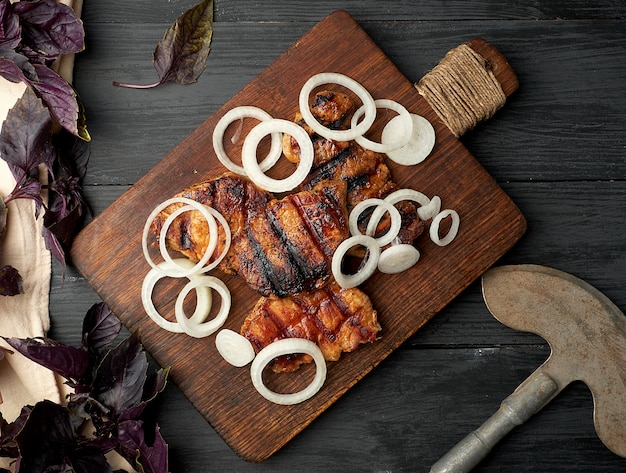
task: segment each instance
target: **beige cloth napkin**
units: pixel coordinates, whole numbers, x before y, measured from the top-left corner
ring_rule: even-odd
[[[48,310],[51,268],[51,256],[45,245],[41,232],[42,226],[41,216],[37,222],[34,217],[35,207],[30,199],[19,199],[9,203],[6,232],[0,244],[0,265],[9,264],[19,270],[23,280],[23,294],[9,297],[0,296],[0,335],[7,337],[33,337],[45,335],[50,326],[49,314]],[[0,411],[6,420],[11,421],[15,419],[23,406],[47,399],[57,402],[62,401],[60,381],[52,372],[14,352],[0,362],[0,391],[3,401],[0,405]],[[23,93],[26,87],[23,83],[12,83],[0,77],[0,128],[9,110]],[[14,188],[15,181],[6,163],[0,158],[0,195],[5,196]],[[58,59],[55,69],[68,81],[72,81],[73,55],[68,55]],[[59,0],[74,8],[79,16],[83,0]]]

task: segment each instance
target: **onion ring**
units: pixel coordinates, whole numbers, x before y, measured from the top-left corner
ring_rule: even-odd
[[[152,293],[157,282],[164,277],[168,277],[166,267],[171,264],[167,262],[161,262],[157,267],[150,270],[146,275],[142,284],[141,297],[144,308],[149,317],[160,327],[171,332],[178,333],[183,333],[181,326],[176,322],[169,321],[160,314],[155,307],[152,298]],[[194,323],[199,323],[203,322],[210,311],[212,300],[211,292],[206,287],[202,286],[196,288],[197,297],[196,308],[189,320]],[[193,263],[186,259],[182,258],[174,261],[178,267],[193,267]],[[187,277],[190,281],[195,279],[199,276],[191,275]]]
[[[363,86],[353,79],[343,74],[328,72],[317,74],[308,79],[300,91],[299,100],[299,107],[301,115],[306,123],[314,132],[327,139],[339,141],[347,141],[354,140],[356,137],[364,135],[374,122],[376,115],[376,106],[374,100],[371,95]],[[359,97],[364,107],[364,111],[365,115],[363,121],[355,127],[345,130],[333,130],[326,127],[319,123],[310,110],[309,97],[312,90],[316,87],[322,85],[331,83],[337,84],[352,91]]]
[[[425,117],[410,113],[413,124],[411,139],[403,147],[387,152],[387,156],[393,161],[402,165],[413,165],[418,164],[426,159],[433,149],[436,140],[435,131],[431,123]],[[397,116],[390,120],[382,131],[381,140],[382,143],[392,143],[398,140],[404,130],[401,117]]]
[[[226,168],[235,173],[246,176],[247,175],[244,167],[237,165],[230,159],[225,150],[223,142],[224,134],[229,125],[237,119],[252,118],[262,121],[272,120],[272,116],[260,108],[252,106],[239,106],[230,110],[219,120],[214,129],[213,136],[213,146],[218,159]],[[281,136],[277,133],[271,133],[271,145],[267,156],[259,165],[262,170],[266,171],[272,167],[278,160],[281,156],[282,150]]]
[[[220,255],[210,263],[196,271],[197,274],[208,272],[216,267],[226,255],[230,247],[231,239],[231,233],[228,223],[221,213],[213,208],[208,206],[204,206],[207,211],[212,214],[214,218],[218,220],[224,231],[225,237],[224,247]],[[170,225],[177,216],[185,211],[194,210],[194,206],[186,206],[178,209],[167,218],[162,227],[159,239],[159,247],[164,260],[175,265],[165,246],[165,237]],[[209,244],[204,254],[209,256],[205,262],[207,262],[213,254],[217,245],[219,235],[216,231],[217,238],[212,238],[211,230],[211,225],[209,225]],[[186,274],[176,274],[180,276],[186,276]]]
[[[359,145],[372,151],[380,153],[387,153],[403,147],[410,141],[413,133],[413,121],[410,114],[404,106],[397,102],[389,99],[377,99],[375,102],[376,108],[384,108],[395,111],[399,116],[394,118],[402,117],[403,123],[404,134],[400,135],[394,142],[389,141],[386,143],[377,143],[370,140],[361,135],[353,138]],[[365,106],[362,106],[354,112],[351,122],[352,129],[356,127],[358,119],[364,114]]]
[[[313,342],[307,339],[295,338],[286,338],[274,342],[263,348],[256,356],[252,362],[251,369],[251,376],[252,384],[261,395],[268,400],[274,403],[284,405],[292,405],[305,401],[317,393],[321,388],[325,382],[327,370],[326,363],[320,348]],[[265,366],[275,358],[282,355],[297,354],[301,353],[310,355],[314,360],[316,367],[316,373],[312,382],[305,388],[299,392],[286,394],[276,393],[265,386],[262,374]]]
[[[358,203],[352,210],[349,216],[349,228],[352,235],[361,235],[358,225],[358,219],[365,209],[376,205],[376,210],[380,208],[388,212],[391,218],[391,225],[388,231],[383,235],[375,239],[378,244],[382,247],[392,242],[396,237],[401,227],[401,216],[398,210],[390,203],[382,199],[374,198],[368,198]],[[371,217],[367,224],[366,235],[373,237],[376,227],[380,221],[380,217],[375,221]]]
[[[272,119],[260,123],[252,129],[244,141],[242,152],[242,160],[243,166],[249,178],[258,186],[270,192],[285,192],[294,189],[306,178],[313,164],[314,154],[313,146],[310,138],[305,129],[295,123],[282,119]],[[300,148],[300,160],[295,171],[289,176],[283,179],[275,179],[265,175],[257,161],[256,150],[259,143],[263,137],[272,132],[284,132],[295,138]]]
[[[427,220],[421,217],[420,209],[426,207],[430,209],[431,200],[424,194],[418,191],[408,188],[403,188],[389,194],[383,199],[384,201],[394,205],[402,201],[406,200],[421,204],[417,209],[418,216],[423,220]],[[377,207],[373,211],[368,224],[368,230],[370,225],[378,225],[384,213],[384,209]]]
[[[155,208],[146,220],[142,235],[142,249],[145,258],[152,268],[165,273],[164,274],[173,277],[184,277],[202,272],[204,266],[210,258],[217,242],[217,224],[213,215],[209,210],[209,207],[191,199],[180,197],[174,197],[164,201]],[[190,269],[174,267],[170,264],[160,268],[152,259],[149,254],[148,245],[148,234],[153,220],[166,208],[173,203],[182,203],[200,212],[206,219],[209,226],[209,236],[210,240],[209,247],[212,251],[206,251],[202,258]],[[172,221],[162,228],[159,239],[161,252],[165,246],[161,244],[161,238],[165,238],[166,231]],[[175,211],[181,213],[180,208]],[[167,268],[167,273],[164,272]]]
[[[437,214],[432,220],[429,231],[430,237],[433,242],[439,246],[445,246],[451,243],[457,235],[460,224],[460,218],[457,212],[450,209],[446,209]],[[445,237],[441,238],[439,236],[439,227],[442,220],[450,215],[452,221],[451,226]]]
[[[175,305],[175,312],[176,320],[181,329],[188,335],[195,338],[202,338],[211,335],[222,326],[228,317],[231,305],[231,296],[229,291],[225,284],[218,278],[211,276],[196,276],[188,282],[178,295]],[[183,305],[187,295],[193,288],[206,287],[216,290],[221,297],[221,304],[220,309],[217,314],[213,319],[199,323],[193,321],[186,316]]]
[[[216,334],[215,344],[218,351],[223,358],[230,364],[237,367],[243,367],[252,361],[256,355],[253,347],[250,341],[242,335],[230,329],[222,329]]]
[[[346,289],[359,286],[373,274],[377,267],[380,254],[380,247],[378,241],[370,236],[359,234],[348,238],[339,245],[333,254],[331,266],[332,273],[336,281],[342,288]],[[343,273],[341,268],[344,256],[350,249],[358,245],[365,246],[368,250],[361,266],[356,273],[349,275]]]

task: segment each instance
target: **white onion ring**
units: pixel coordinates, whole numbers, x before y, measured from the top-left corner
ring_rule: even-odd
[[[218,220],[224,231],[225,235],[224,247],[218,257],[205,266],[195,271],[196,274],[205,273],[215,268],[226,255],[230,247],[232,237],[228,223],[222,214],[213,208],[208,206],[203,207]],[[194,206],[187,206],[178,209],[167,218],[162,227],[159,239],[159,246],[161,254],[165,260],[174,265],[174,263],[166,248],[166,233],[174,219],[180,214],[190,210],[194,210]],[[209,236],[210,240],[204,256],[208,255],[207,262],[213,254],[217,245],[217,241],[219,237],[219,232],[214,233],[217,237],[213,238],[211,232],[213,231],[209,223]],[[186,274],[175,274],[179,276],[186,276]],[[203,257],[201,261],[206,259]]]
[[[397,102],[389,99],[377,99],[375,102],[376,108],[384,108],[395,111],[399,116],[393,118],[400,118],[403,120],[404,134],[399,136],[394,142],[378,143],[372,141],[368,139],[363,135],[357,136],[354,140],[362,147],[378,153],[387,153],[405,146],[411,138],[413,133],[413,121],[410,114],[404,106]],[[358,120],[363,114],[365,107],[362,106],[354,112],[351,122],[352,129],[356,127]]]
[[[246,172],[244,168],[236,164],[230,159],[225,150],[223,142],[225,132],[229,125],[237,119],[252,118],[262,121],[272,120],[272,116],[260,108],[252,106],[239,106],[230,110],[219,120],[214,129],[213,136],[213,146],[218,159],[229,170],[238,174],[246,176]],[[271,145],[267,156],[259,165],[262,170],[266,171],[272,167],[278,160],[281,156],[282,150],[281,136],[277,133],[271,133]]]
[[[178,333],[183,333],[183,330],[177,322],[168,321],[157,311],[152,300],[152,293],[157,282],[161,279],[167,276],[167,267],[171,264],[167,262],[161,262],[157,267],[150,270],[146,275],[142,284],[141,297],[144,308],[149,317],[160,327],[171,332]],[[196,287],[197,298],[196,299],[196,308],[189,320],[193,323],[199,323],[203,322],[210,311],[212,300],[211,293],[207,287]],[[193,263],[186,259],[182,258],[174,261],[178,267],[194,267]],[[200,277],[193,275],[187,276],[190,281]]]
[[[169,215],[164,222],[159,235],[159,247],[161,255],[172,267],[175,272],[170,275],[183,277],[187,275],[184,271],[189,271],[197,274],[205,272],[204,265],[208,262],[216,247],[218,238],[217,226],[214,217],[211,221],[208,217],[207,220],[209,227],[209,244],[203,256],[194,268],[186,270],[177,268],[168,252],[166,245],[166,236],[170,226],[176,217],[185,212],[201,209],[197,206],[187,205],[177,209]],[[206,212],[210,213],[213,218],[214,216],[209,207],[204,206],[202,212],[206,219]]]
[[[390,274],[394,274],[402,272],[408,269],[416,264],[420,257],[420,252],[413,246],[409,244],[396,244],[387,248],[381,252],[378,263],[378,269],[381,273]]]
[[[431,219],[439,213],[441,209],[441,198],[438,196],[433,196],[429,203],[418,208],[417,211],[419,218],[424,221]]]
[[[313,164],[314,154],[313,146],[310,137],[302,127],[293,122],[281,119],[272,119],[260,123],[253,128],[245,139],[242,150],[242,160],[243,166],[249,178],[258,186],[270,192],[285,192],[294,189],[306,178]],[[289,176],[283,179],[274,179],[265,175],[257,161],[256,151],[258,145],[263,137],[272,132],[283,132],[295,138],[300,148],[300,160],[295,171]]]
[[[195,338],[202,338],[211,335],[223,325],[229,315],[231,304],[231,296],[229,291],[225,284],[218,278],[211,276],[196,276],[189,281],[181,291],[178,296],[175,305],[175,312],[176,320],[181,329],[188,335]],[[183,305],[185,298],[190,291],[199,287],[207,287],[215,290],[221,297],[221,304],[220,309],[217,314],[213,319],[199,323],[192,320],[186,316]]]
[[[230,329],[222,329],[217,333],[215,341],[216,347],[221,356],[230,364],[237,367],[243,367],[252,361],[255,356],[254,348],[248,339],[242,335]]]
[[[299,100],[299,106],[300,112],[306,124],[318,134],[323,137],[331,140],[342,141],[347,141],[354,140],[356,137],[364,135],[374,122],[376,115],[376,106],[374,100],[371,95],[363,86],[353,79],[343,74],[328,72],[317,74],[308,79],[300,91]],[[345,130],[333,130],[324,126],[317,121],[310,110],[309,99],[310,94],[313,89],[318,86],[332,83],[337,84],[350,90],[358,96],[364,107],[365,113],[363,121],[355,127]]]
[[[401,227],[401,216],[398,210],[390,203],[382,199],[373,198],[369,198],[358,203],[352,210],[349,216],[349,228],[352,235],[360,235],[361,233],[358,227],[358,218],[368,207],[376,206],[375,210],[380,209],[389,212],[391,219],[391,225],[387,232],[383,235],[375,239],[378,244],[382,247],[392,242],[396,237]],[[375,222],[371,217],[368,223],[365,234],[372,237],[380,220],[380,216]]]
[[[152,268],[162,272],[166,270],[169,272],[164,274],[173,277],[185,277],[192,274],[196,274],[201,272],[204,265],[208,262],[217,243],[218,234],[217,231],[217,224],[213,215],[209,210],[209,207],[191,199],[180,197],[174,197],[164,201],[155,208],[146,220],[142,235],[142,249],[145,258]],[[148,236],[152,221],[166,208],[175,203],[181,203],[186,204],[194,209],[199,211],[207,220],[209,227],[209,232],[210,242],[209,247],[214,248],[210,251],[206,251],[202,258],[191,269],[186,269],[170,265],[160,267],[154,262],[150,256],[148,246]],[[159,248],[162,252],[165,246],[161,244],[161,238],[165,238],[166,231],[171,221],[166,226],[164,225],[161,231]]]
[[[339,245],[333,254],[331,266],[333,275],[336,281],[341,287],[346,289],[359,286],[373,274],[377,267],[380,254],[380,247],[378,242],[373,237],[359,234],[348,238]],[[341,266],[345,255],[349,250],[358,245],[364,246],[369,250],[366,254],[365,259],[358,271],[351,275],[343,274]]]
[[[457,235],[460,224],[460,218],[457,212],[450,209],[446,209],[437,214],[432,220],[429,231],[430,237],[433,242],[439,246],[445,246],[451,243]],[[442,220],[449,216],[452,218],[451,226],[447,234],[442,238],[439,237],[439,227]]]
[[[387,156],[393,161],[402,165],[413,165],[418,164],[426,159],[431,152],[435,144],[436,138],[434,129],[432,125],[428,120],[421,116],[410,113],[413,124],[412,136],[408,143],[400,148],[387,152]],[[404,127],[401,117],[397,116],[390,120],[383,130],[381,137],[381,142],[389,144],[397,141],[404,131]]]
[[[386,196],[383,200],[388,203],[394,205],[401,201],[408,200],[420,204],[417,210],[419,217],[423,220],[420,213],[420,209],[430,204],[431,200],[424,194],[418,191],[408,188],[402,188]],[[384,214],[384,209],[378,207],[374,209],[368,224],[368,230],[371,224],[373,229],[377,225]]]
[[[295,338],[286,338],[274,342],[263,348],[256,356],[252,362],[251,369],[251,378],[253,385],[262,396],[273,403],[284,405],[292,405],[305,401],[317,393],[321,388],[325,382],[327,370],[326,363],[320,348],[313,342],[307,339]],[[278,356],[290,354],[307,354],[311,356],[316,366],[316,373],[312,382],[305,388],[299,392],[284,394],[275,392],[266,387],[264,383],[262,374],[266,365]]]

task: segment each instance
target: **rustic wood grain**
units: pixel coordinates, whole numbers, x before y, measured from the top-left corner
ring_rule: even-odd
[[[92,222],[77,238],[72,249],[73,262],[87,280],[130,330],[141,330],[143,343],[160,365],[172,367],[171,376],[181,390],[237,454],[250,461],[263,461],[299,432],[500,258],[522,236],[526,222],[515,205],[461,144],[437,118],[426,102],[347,13],[338,11],[319,23],[179,145]],[[384,329],[382,339],[330,364],[326,383],[322,391],[305,403],[295,406],[278,406],[265,401],[251,386],[248,371],[228,366],[218,355],[210,337],[205,340],[191,340],[184,335],[169,334],[155,326],[143,312],[139,295],[142,278],[149,268],[141,253],[140,238],[145,218],[158,203],[191,184],[224,173],[210,148],[213,127],[222,114],[236,105],[253,104],[265,109],[274,117],[291,118],[297,108],[297,96],[303,82],[313,74],[329,70],[341,72],[357,79],[376,97],[394,98],[410,110],[426,117],[434,124],[438,139],[432,154],[422,166],[407,168],[390,166],[399,185],[416,188],[429,195],[440,195],[445,208],[454,208],[461,215],[462,227],[455,243],[443,249],[424,241],[419,245],[423,256],[418,266],[402,275],[371,278],[363,287],[379,311],[379,318]],[[233,296],[233,309],[226,326],[236,330],[259,297],[237,279],[228,278]],[[176,287],[170,284],[158,298],[168,302],[176,297]],[[497,62],[501,57],[477,43]],[[397,296],[411,293],[409,301]]]

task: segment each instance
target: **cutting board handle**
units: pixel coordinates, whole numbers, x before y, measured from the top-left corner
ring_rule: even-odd
[[[416,88],[455,136],[459,137],[475,127],[478,123],[491,117],[505,103],[507,98],[518,88],[519,82],[514,71],[502,54],[492,45],[483,39],[475,38],[448,52],[438,65],[415,84]]]

